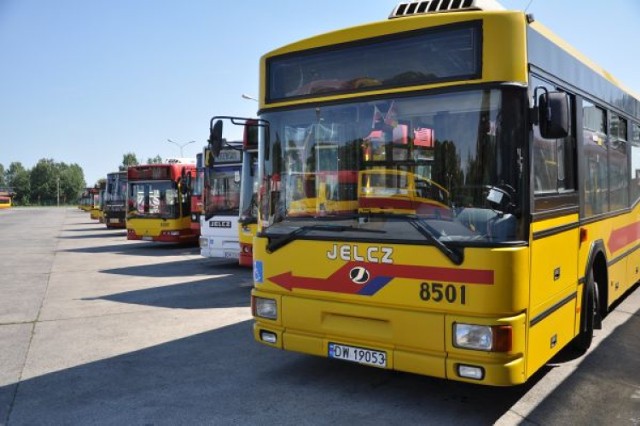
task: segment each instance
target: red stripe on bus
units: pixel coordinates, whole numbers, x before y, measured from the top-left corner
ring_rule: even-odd
[[[622,248],[636,241],[640,240],[640,222],[636,222],[618,229],[613,230],[610,235],[607,244],[609,249],[612,253],[617,251]]]
[[[362,285],[351,280],[350,271],[357,267],[365,268],[369,273],[370,277],[369,281],[382,277],[387,277],[390,281],[396,278],[400,278],[470,284],[494,285],[494,270],[483,270],[420,266],[387,264],[360,262],[348,262],[326,278],[297,276],[290,271],[270,277],[270,281],[290,291],[295,288],[335,292],[339,293],[354,294],[362,290]]]

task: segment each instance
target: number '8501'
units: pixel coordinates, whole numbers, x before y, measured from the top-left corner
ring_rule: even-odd
[[[466,304],[466,286],[462,285],[459,287],[453,284],[446,284],[435,282],[431,283],[427,282],[423,282],[420,286],[420,299],[424,301],[455,303]]]

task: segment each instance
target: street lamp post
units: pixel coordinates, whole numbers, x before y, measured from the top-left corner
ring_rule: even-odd
[[[187,142],[183,144],[180,144],[171,140],[172,139],[167,139],[167,141],[173,144],[174,144],[180,148],[180,157],[182,158],[184,157],[183,153],[183,149],[185,146],[195,142],[194,140]]]
[[[260,101],[256,98],[247,94],[244,93],[240,95],[242,98],[248,100],[252,100],[256,102],[258,102]]]

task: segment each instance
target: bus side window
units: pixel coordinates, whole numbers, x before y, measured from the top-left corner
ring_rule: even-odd
[[[636,201],[640,200],[640,125],[632,122],[631,127],[630,141],[631,147],[631,167],[630,171],[631,179],[631,204],[633,205]]]
[[[608,156],[607,143],[606,111],[588,101],[584,100],[582,104],[583,124],[583,146],[586,163],[584,191],[585,207],[585,214],[587,217],[602,213],[609,211],[608,174],[608,165],[607,158]]]
[[[609,142],[608,146],[609,152],[608,160],[609,162],[609,178],[608,176],[610,199],[610,211],[622,209],[629,207],[628,168],[629,168],[628,161],[627,120],[613,113],[610,113],[609,128]]]
[[[575,112],[575,98],[570,95],[571,126],[569,135],[565,138],[553,139],[545,139],[540,134],[539,125],[533,125],[533,145],[534,193],[551,195],[575,191],[576,187],[576,158],[575,135],[573,127]],[[552,85],[532,76],[532,87],[546,87],[550,92],[559,90]]]

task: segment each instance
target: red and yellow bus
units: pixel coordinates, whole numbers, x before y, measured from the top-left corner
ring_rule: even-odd
[[[200,235],[201,223],[200,225],[202,210],[203,212],[203,201],[204,173],[203,153],[198,153],[196,156],[196,170],[193,179],[190,174],[187,175],[190,194],[191,222],[191,228],[198,236]]]
[[[191,215],[189,191],[185,176],[189,174],[195,174],[196,168],[194,159],[193,163],[169,162],[165,164],[155,164],[132,166],[128,167],[128,183],[127,216],[126,221],[127,239],[176,243],[196,243],[199,235],[191,228]]]
[[[393,10],[390,19],[304,39],[270,52],[261,58],[259,118],[267,122],[260,151],[259,229],[254,240],[254,287],[252,294],[255,339],[267,346],[384,368],[473,383],[504,386],[523,383],[566,346],[585,352],[611,305],[622,297],[640,279],[640,101],[605,72],[522,11],[507,11],[487,1],[465,0],[456,2],[404,1]],[[330,212],[307,194],[321,194],[323,182],[329,175],[345,188],[336,195],[340,207]],[[293,176],[311,186],[301,202],[287,183]]]
[[[0,209],[4,209],[9,208],[12,206],[12,200],[15,194],[13,190],[10,188],[0,188]]]

